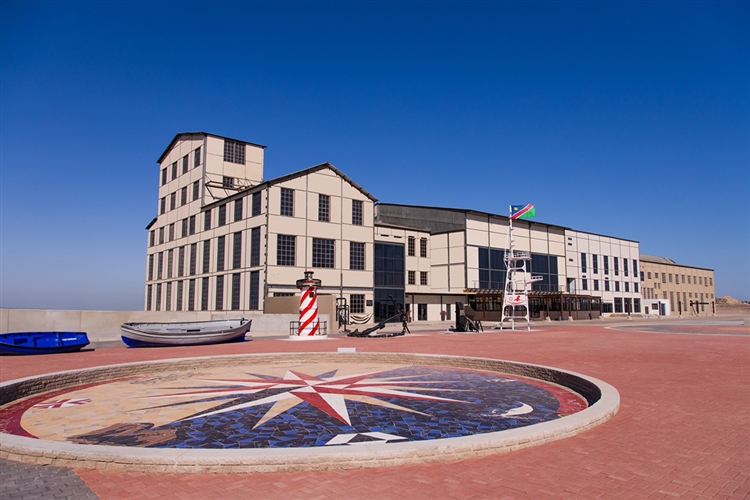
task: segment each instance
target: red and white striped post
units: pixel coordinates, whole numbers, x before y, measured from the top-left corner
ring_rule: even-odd
[[[321,333],[318,315],[317,290],[321,285],[321,280],[313,278],[313,271],[305,271],[305,278],[295,282],[301,292],[300,303],[299,327],[296,335],[290,332],[290,338],[297,340],[301,340],[322,339],[327,338],[327,334]]]

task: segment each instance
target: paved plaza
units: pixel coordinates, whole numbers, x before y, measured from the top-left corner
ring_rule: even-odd
[[[503,454],[445,462],[370,469],[238,474],[174,474],[62,468],[0,461],[1,498],[324,498],[744,498],[750,494],[750,331],[737,316],[679,320],[567,322],[535,325],[532,332],[491,330],[476,334],[450,333],[437,324],[404,337],[365,339],[332,336],[328,341],[290,342],[279,339],[259,339],[244,343],[197,347],[142,349],[106,346],[79,353],[30,357],[4,357],[0,359],[0,381],[52,372],[129,362],[191,357],[290,352],[334,352],[340,347],[355,347],[358,352],[415,353],[483,357],[552,366],[594,377],[614,386],[620,392],[621,408],[611,420],[571,438]]]

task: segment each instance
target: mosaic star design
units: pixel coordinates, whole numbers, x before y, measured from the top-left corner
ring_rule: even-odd
[[[190,418],[205,417],[256,406],[274,404],[252,428],[256,428],[271,419],[304,402],[311,405],[332,417],[351,426],[351,420],[346,404],[346,399],[424,415],[422,412],[374,398],[373,396],[407,399],[460,402],[459,400],[400,391],[397,387],[413,385],[444,384],[444,381],[423,381],[401,380],[408,377],[392,377],[377,379],[372,378],[384,372],[377,372],[337,377],[330,374],[315,376],[289,370],[282,379],[271,377],[253,379],[227,380],[202,380],[202,382],[221,384],[232,383],[232,387],[220,388],[155,396],[152,398],[164,398],[192,396],[201,399],[218,396],[238,396],[279,389],[283,391],[272,395],[248,402],[225,405],[220,409],[200,413]],[[431,388],[419,387],[423,392]]]

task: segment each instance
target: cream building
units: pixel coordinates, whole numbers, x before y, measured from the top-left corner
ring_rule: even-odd
[[[499,320],[505,274],[503,257],[507,244],[509,217],[471,210],[378,203],[373,196],[328,162],[272,180],[264,180],[264,146],[201,132],[177,134],[159,158],[158,216],[149,224],[145,300],[145,310],[178,311],[188,310],[265,312],[270,298],[298,294],[295,282],[309,269],[323,282],[321,293],[346,303],[350,313],[384,319],[394,315],[398,308],[406,307],[413,321],[451,320],[457,300],[472,305],[485,321]],[[642,312],[642,286],[639,251],[636,241],[584,232],[525,219],[514,223],[515,249],[531,252],[530,274],[543,277],[530,290],[530,312],[534,319],[581,319]],[[709,279],[713,298],[713,275]],[[696,274],[702,284],[705,274]]]
[[[302,278],[306,269],[312,270],[323,283],[320,293],[347,297],[352,312],[365,312],[365,303],[373,301],[373,205],[376,200],[332,165],[325,163],[269,181],[263,181],[263,146],[204,133],[179,133],[158,160],[160,166],[158,215],[149,225],[145,310],[209,310],[264,311],[266,297],[291,295],[297,292],[295,281]]]
[[[644,301],[649,304],[660,299],[669,301],[669,311],[673,314],[686,315],[684,314],[698,315],[706,313],[715,313],[715,300],[714,271],[710,269],[681,265],[668,258],[641,254],[640,258],[642,263],[640,278],[642,284]]]

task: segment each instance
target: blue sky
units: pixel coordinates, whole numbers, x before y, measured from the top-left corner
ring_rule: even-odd
[[[178,131],[205,131],[267,145],[265,175],[268,180],[328,160],[384,202],[456,207],[505,214],[510,204],[536,203],[538,221],[640,241],[641,252],[669,257],[682,264],[716,269],[717,294],[750,300],[750,29],[750,3],[744,2],[73,2],[4,2],[0,3],[0,306],[25,308],[142,309],[146,255],[146,227],[157,211],[158,157]]]

